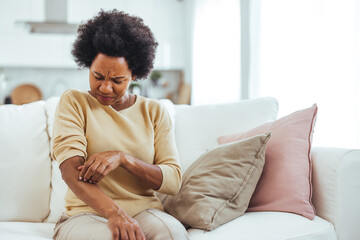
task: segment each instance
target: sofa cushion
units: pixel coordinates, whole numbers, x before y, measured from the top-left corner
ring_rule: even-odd
[[[47,129],[51,140],[53,132],[53,127],[54,117],[57,105],[59,101],[60,97],[52,97],[47,100],[46,99],[45,107],[45,111],[47,118],[47,123],[48,129]],[[50,142],[51,144],[51,141]]]
[[[51,184],[52,188],[50,202],[50,213],[45,222],[54,223],[56,223],[59,219],[62,214],[66,209],[65,208],[65,195],[68,187],[66,183],[64,181],[61,176],[61,171],[60,173],[59,165],[57,161],[51,160],[52,165],[52,169]]]
[[[23,105],[8,105],[0,106],[0,188],[6,189],[6,193],[3,192],[0,196],[0,204],[1,208],[0,221],[24,221],[41,222],[49,213],[50,186],[51,162],[49,154],[50,149],[44,105],[45,101],[41,101]]]
[[[218,142],[221,144],[250,137],[265,132],[272,132],[272,136],[268,143],[266,154],[266,159],[263,173],[249,205],[248,211],[282,211],[296,213],[311,219],[315,217],[315,210],[311,202],[312,193],[311,176],[311,161],[310,157],[312,137],[317,114],[317,107],[314,103],[312,107],[298,111],[272,122],[264,124],[246,132],[220,137]]]
[[[56,223],[58,219],[65,210],[65,196],[67,188],[67,184],[63,181],[59,167],[57,161],[52,160],[51,183],[52,188],[50,202],[50,213],[48,217],[45,221],[52,223]],[[52,136],[52,133],[55,111],[60,98],[58,97],[52,97],[47,100],[45,106],[45,110],[47,118],[47,124],[48,128],[47,129],[50,139],[50,150],[52,142],[51,140]]]
[[[191,240],[212,240],[227,239],[268,240],[291,239],[302,240],[335,240],[337,239],[335,231],[332,224],[316,216],[313,221],[298,215],[289,213],[277,212],[248,212],[243,215],[219,227],[212,231],[206,231],[198,229],[189,229],[188,232]]]
[[[262,171],[265,160],[266,143],[270,137],[269,133],[256,136],[251,138],[220,146],[204,154],[190,166],[184,174],[181,188],[179,193],[174,196],[167,196],[163,202],[165,211],[169,213],[186,225],[200,229],[211,230],[233,219],[242,215],[246,210]]]
[[[56,224],[48,223],[38,223],[18,222],[0,222],[0,239],[5,240],[52,240],[54,225]]]
[[[328,222],[317,216],[311,221],[305,218],[294,214],[275,212],[255,212],[251,213],[246,213],[242,216],[231,221],[223,225],[212,231],[206,231],[198,229],[188,229],[190,240],[206,240],[232,239],[271,240],[287,239],[308,240],[336,240],[336,235],[333,226]],[[13,240],[52,240],[54,224],[50,223],[36,223],[14,222],[0,222],[0,239]]]
[[[317,147],[312,149],[313,176],[312,174],[313,192],[313,202],[317,212],[317,215],[333,223],[339,240],[356,239],[360,239],[360,230],[359,226],[360,220],[360,209],[359,205],[360,201],[360,149],[328,148],[330,147]]]
[[[278,101],[273,98],[268,97],[249,100],[245,100],[234,103],[211,105],[196,106],[180,105],[174,105],[175,115],[175,134],[176,142],[179,153],[180,161],[183,171],[184,171],[201,155],[206,151],[213,148],[218,145],[216,140],[220,136],[245,131],[264,123],[276,120],[278,112]]]

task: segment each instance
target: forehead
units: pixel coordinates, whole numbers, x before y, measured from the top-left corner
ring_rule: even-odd
[[[117,73],[128,74],[132,72],[128,69],[128,65],[124,57],[113,57],[105,55],[106,54],[99,53],[95,58],[92,63],[91,68],[93,70],[104,74],[107,73]]]

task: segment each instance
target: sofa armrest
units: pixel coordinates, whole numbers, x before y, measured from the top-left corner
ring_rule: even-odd
[[[331,222],[334,226],[339,240],[351,240],[360,239],[360,229],[359,225],[360,221],[360,149],[351,149],[329,148],[318,147],[313,149],[311,154],[313,167],[312,170],[313,196],[312,200],[318,216]]]

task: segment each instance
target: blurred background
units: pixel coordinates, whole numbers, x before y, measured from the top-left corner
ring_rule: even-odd
[[[190,103],[190,92],[183,94],[183,98],[179,100],[179,89],[183,89],[185,85],[189,88],[185,81],[186,64],[189,52],[185,50],[187,46],[185,14],[186,14],[186,7],[184,3],[179,1],[149,0],[107,0],[101,1],[87,0],[3,0],[0,3],[0,93],[0,101],[4,104],[6,97],[10,97],[17,86],[22,87],[15,92],[30,95],[30,90],[37,97],[41,97],[46,99],[52,96],[59,96],[65,90],[69,88],[82,89],[88,89],[88,69],[81,70],[77,68],[71,55],[72,44],[76,37],[76,32],[78,25],[97,14],[100,9],[110,10],[115,8],[143,18],[145,23],[153,30],[155,36],[159,43],[155,65],[154,74],[149,76],[148,81],[141,81],[131,87],[131,90],[137,93],[156,98],[169,98],[175,102]],[[11,99],[16,102],[16,96]]]
[[[88,69],[77,69],[71,54],[72,43],[75,39],[77,25],[98,13],[101,8],[107,10],[115,8],[143,18],[144,22],[151,28],[159,44],[154,69],[147,79],[132,85],[131,92],[154,98],[168,98],[176,104],[188,104],[197,105],[229,102],[266,96],[271,96],[277,98],[280,106],[279,117],[310,106],[315,103],[320,107],[314,136],[314,145],[319,146],[360,148],[360,0],[101,0],[0,0],[0,104],[12,103],[17,104],[61,95],[63,91],[69,88],[82,90],[88,88]]]

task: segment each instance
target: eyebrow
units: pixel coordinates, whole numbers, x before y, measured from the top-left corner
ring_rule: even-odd
[[[124,76],[115,76],[117,77],[113,77],[110,79],[116,79],[114,80],[125,78]],[[103,75],[95,71],[92,72],[94,73],[101,76],[101,77],[105,77]]]

